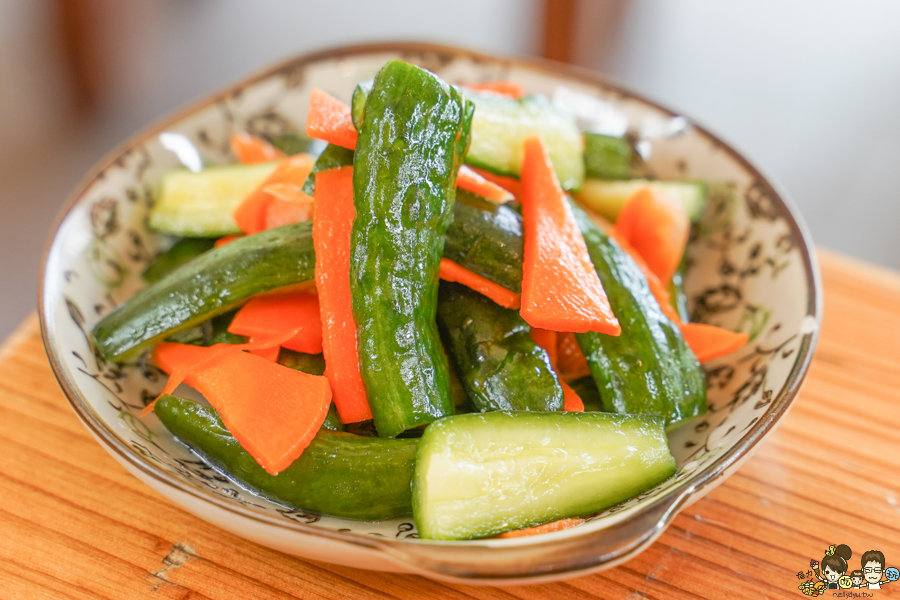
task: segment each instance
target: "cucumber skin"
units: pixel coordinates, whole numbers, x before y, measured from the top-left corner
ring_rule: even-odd
[[[215,240],[208,238],[184,238],[179,240],[167,251],[160,254],[154,258],[142,274],[142,279],[147,283],[154,283],[179,266],[213,248]]]
[[[454,207],[454,219],[447,232],[443,257],[516,293],[521,293],[523,245],[522,218],[516,211],[505,205],[499,205],[465,190],[457,189],[457,203]]]
[[[515,310],[503,308],[484,296],[460,284],[440,282],[437,318],[443,339],[447,341],[448,353],[466,391],[476,408],[482,412],[507,410],[536,411],[559,411],[563,405],[563,392],[546,352],[531,339],[531,329]]]
[[[213,408],[174,396],[164,396],[157,401],[154,411],[166,427],[180,440],[222,472],[262,496],[295,509],[326,515],[359,520],[381,520],[411,514],[411,487],[417,439],[392,440],[321,430],[297,460],[276,476],[270,475],[245,451],[224,426]]]
[[[359,83],[354,90],[351,101],[351,117],[355,128],[359,131],[363,121],[364,111],[367,98],[374,84],[374,80],[368,80]]]
[[[330,143],[321,154],[317,157],[310,174],[305,181],[301,189],[302,192],[312,196],[315,190],[315,175],[319,172],[336,168],[352,165],[354,158],[354,151]]]
[[[426,429],[418,444],[412,496],[413,515],[419,534],[423,539],[456,540],[494,536],[505,531],[535,526],[558,519],[589,515],[624,501],[663,482],[676,472],[677,465],[668,446],[663,419],[653,416],[622,415],[594,412],[576,413],[492,412],[481,414],[464,414],[438,420]],[[532,484],[522,495],[516,488],[504,488],[501,493],[481,487],[477,490],[464,490],[464,478],[494,461],[504,471],[489,479],[503,483],[504,474],[513,479],[520,469],[527,473],[530,464],[542,458],[546,459],[539,475],[563,475],[560,479],[540,482],[549,485],[546,491]],[[430,506],[429,484],[433,477],[449,477],[460,490],[460,497],[450,501],[451,505],[468,503],[455,523],[447,524],[447,514],[440,507]],[[626,462],[630,467],[616,474],[613,481],[594,482],[589,486],[584,486],[585,473],[604,475],[598,463],[621,470]],[[566,463],[588,453],[594,453],[592,467],[578,475],[566,470]],[[589,487],[588,494],[578,498],[549,487],[570,484],[568,489]],[[446,464],[433,468],[431,464],[434,457],[457,459],[459,468],[455,474]],[[503,506],[503,499],[517,500],[516,495],[525,496],[522,504]],[[479,512],[485,503],[478,496],[495,496],[487,511]],[[536,496],[547,502],[542,506],[533,501]],[[615,447],[606,455],[604,446]],[[438,498],[435,502],[446,502],[447,498]]]
[[[584,159],[586,177],[605,179],[630,179],[635,152],[628,139],[590,133],[584,133],[585,142]]]
[[[176,332],[186,329],[224,312],[257,294],[313,279],[315,261],[310,221],[246,236],[221,247],[213,249],[182,265],[155,283],[142,290],[103,318],[94,328],[93,336],[103,357],[113,362],[124,362],[134,359],[155,343]]]
[[[350,282],[353,312],[357,330],[361,374],[379,435],[387,438],[453,413],[447,362],[441,347],[435,321],[439,263],[443,253],[444,236],[453,217],[456,177],[459,164],[459,140],[464,122],[464,100],[458,92],[428,72],[400,61],[390,61],[379,72],[366,103],[365,117],[358,139],[353,172],[355,217],[351,234]]]
[[[589,254],[622,328],[621,336],[615,337],[592,332],[576,334],[576,338],[587,359],[591,373],[599,390],[605,411],[629,414],[653,414],[665,417],[668,424],[702,414],[706,411],[706,386],[705,377],[698,361],[685,342],[677,327],[664,315],[649,289],[646,279],[631,257],[600,229],[580,207],[573,205],[573,211],[586,243]]]

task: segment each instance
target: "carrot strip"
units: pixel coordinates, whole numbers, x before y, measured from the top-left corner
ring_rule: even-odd
[[[495,537],[505,539],[522,537],[558,531],[574,527],[584,523],[586,519],[580,518],[568,518],[543,524],[539,526],[517,530],[509,531],[500,534]]]
[[[496,81],[477,84],[463,84],[465,87],[474,91],[485,91],[515,99],[519,99],[525,95],[525,90],[520,84],[509,81]]]
[[[287,330],[297,330],[296,334],[279,345],[285,348],[309,354],[317,354],[322,352],[322,325],[320,317],[319,304],[317,295],[304,292],[288,292],[283,293],[259,295],[248,301],[235,315],[228,328],[229,332],[254,338],[277,335]]]
[[[621,333],[621,328],[612,310],[607,296],[589,256],[586,245],[574,217],[573,211],[561,189],[543,143],[539,137],[526,139],[522,175],[522,203],[524,223],[524,252],[521,317],[532,326],[557,331],[587,332],[594,331],[616,336]]]
[[[268,472],[274,475],[288,467],[310,443],[325,419],[332,395],[327,379],[291,369],[248,353],[233,350],[225,352],[212,348],[195,347],[191,352],[172,348],[175,344],[162,343],[158,353],[162,364],[176,365],[175,370],[182,368],[177,359],[191,355],[187,362],[192,370],[192,386],[200,392],[216,410],[226,427],[246,451]],[[200,359],[202,366],[197,368],[197,356],[206,357]]]
[[[372,417],[360,371],[355,321],[352,312],[350,285],[350,236],[355,213],[353,198],[353,167],[343,167],[316,173],[315,195],[317,208],[313,221],[313,242],[316,255],[315,282],[318,290],[323,337],[323,351],[326,363],[325,375],[330,383],[334,394],[334,402],[342,422],[351,423],[368,420]]]
[[[214,243],[214,247],[220,247],[225,245],[243,236],[241,235],[227,235],[220,238]]]
[[[254,164],[282,159],[286,156],[283,152],[274,147],[268,142],[260,138],[243,131],[237,131],[232,134],[230,141],[230,147],[240,163],[247,164]]]
[[[282,194],[287,188],[284,184],[302,186],[312,169],[315,159],[308,154],[298,154],[285,159],[256,190],[251,193],[234,212],[233,216],[238,226],[248,235],[258,233],[266,229],[265,224],[268,207],[276,197],[267,190],[274,190]]]
[[[308,137],[315,139],[320,139],[344,148],[355,149],[358,135],[353,125],[350,107],[320,89],[313,89],[311,94],[306,132]]]
[[[701,363],[726,355],[743,347],[749,340],[749,334],[745,332],[734,332],[717,326],[700,323],[681,323],[679,327],[686,342]]]
[[[271,362],[275,362],[278,360],[280,353],[280,346],[273,346],[271,347],[262,349],[254,350],[250,350],[250,353],[265,359]],[[250,338],[250,342],[255,342],[254,338]]]
[[[568,381],[590,375],[590,371],[586,358],[579,345],[574,334],[570,332],[562,332],[558,334],[558,370],[562,378]]]
[[[264,225],[266,230],[311,220],[314,210],[313,204],[287,200],[275,197],[266,209]]]
[[[478,174],[487,180],[512,193],[515,198],[521,198],[521,180],[511,177],[494,174],[486,170],[472,167],[468,167],[474,172]]]
[[[511,309],[516,309],[520,307],[521,299],[519,295],[469,270],[446,258],[441,258],[439,276],[443,280],[462,284],[476,291],[489,298],[499,305]]]
[[[578,395],[563,379],[558,368],[558,337],[561,335],[557,332],[533,327],[531,330],[531,336],[533,340],[547,352],[552,367],[556,373],[563,391],[564,397],[564,401],[563,410],[571,412],[584,412],[584,404]]]
[[[487,199],[500,204],[508,202],[514,199],[513,194],[504,188],[489,180],[479,173],[467,166],[464,165],[459,168],[457,182],[457,187],[480,195]]]
[[[688,216],[681,205],[664,195],[649,188],[641,188],[632,195],[620,211],[615,227],[619,237],[627,241],[643,258],[660,282],[669,282],[681,261],[688,240],[690,224]]]
[[[154,364],[169,375],[166,385],[156,398],[142,410],[141,416],[145,416],[153,410],[156,400],[163,395],[170,394],[183,382],[194,387],[194,380],[190,378],[193,372],[202,368],[209,362],[229,352],[251,351],[278,346],[295,335],[298,330],[291,330],[276,336],[269,337],[242,344],[217,344],[207,348],[196,346],[166,342],[161,342],[156,345],[152,354],[152,360]]]

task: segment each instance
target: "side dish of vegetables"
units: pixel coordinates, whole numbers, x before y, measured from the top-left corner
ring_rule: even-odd
[[[690,229],[706,202],[705,182],[636,179],[633,141],[581,131],[575,118],[543,96],[528,95],[514,82],[454,86],[415,65],[393,60],[353,91],[351,107],[318,89],[311,94],[306,133],[265,140],[240,131],[231,138],[235,164],[164,173],[148,220],[151,227],[175,239],[143,273],[147,286],[102,319],[92,331],[98,351],[107,360],[124,364],[146,356],[169,377],[161,395],[146,407],[183,443],[246,488],[290,508],[350,519],[379,520],[412,514],[421,538],[443,540],[530,535],[578,525],[588,516],[651,489],[676,473],[666,431],[707,410],[702,362],[732,352],[747,343],[747,335],[688,321],[680,278]],[[209,405],[172,395],[182,383],[200,392]],[[328,143],[316,157],[306,152],[312,139]]]

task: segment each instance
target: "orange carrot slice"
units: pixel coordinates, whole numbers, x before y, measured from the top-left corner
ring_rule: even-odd
[[[489,92],[515,99],[519,99],[525,95],[525,90],[520,84],[509,81],[497,81],[475,84],[464,84],[465,87],[474,91]]]
[[[279,198],[274,198],[266,209],[264,225],[266,230],[311,220],[314,212],[314,205],[311,203],[292,201]]]
[[[285,157],[284,153],[271,145],[269,142],[243,131],[238,131],[233,133],[230,141],[230,146],[233,153],[237,157],[239,162],[245,164],[255,164],[277,160]]]
[[[262,349],[254,350],[250,350],[250,353],[270,361],[271,362],[275,362],[278,360],[280,352],[280,346],[273,346],[271,347]],[[259,341],[252,338],[250,338],[250,342]]]
[[[241,235],[227,235],[220,238],[214,243],[214,247],[220,247],[225,245],[243,236]]]
[[[539,526],[524,529],[509,531],[499,534],[497,538],[515,538],[541,534],[567,529],[584,523],[586,519],[580,518],[568,518],[543,524]]]
[[[358,135],[353,125],[350,107],[320,89],[313,89],[311,94],[306,132],[308,137],[315,139],[320,139],[339,146],[350,149],[355,149]]]
[[[590,371],[586,358],[581,349],[574,334],[570,332],[562,332],[558,334],[558,370],[562,378],[566,380],[573,380],[590,375]]]
[[[474,172],[483,177],[483,178],[512,193],[515,198],[521,198],[521,181],[515,178],[506,176],[498,175],[485,170],[472,167],[468,167]]]
[[[317,354],[322,352],[322,325],[320,317],[318,297],[310,292],[291,292],[259,295],[248,301],[235,315],[228,328],[229,332],[254,338],[277,335],[287,330],[300,330],[295,335],[281,344],[282,347],[304,353]]]
[[[531,336],[533,340],[547,352],[552,366],[557,375],[564,394],[564,401],[563,410],[570,412],[584,412],[584,404],[578,395],[563,379],[558,368],[558,338],[560,334],[557,332],[533,327],[531,330]]]
[[[334,393],[334,402],[342,422],[351,423],[372,419],[372,415],[359,369],[359,360],[355,322],[352,311],[350,284],[350,236],[355,213],[353,198],[353,167],[343,167],[317,173],[315,191],[317,208],[313,221],[313,242],[316,255],[315,282],[318,290],[323,337],[323,351],[326,363],[325,373]]]
[[[489,298],[499,305],[511,309],[519,309],[521,300],[519,295],[469,270],[446,258],[441,258],[439,276],[443,280],[462,284],[476,291]]]
[[[259,187],[250,194],[234,212],[233,216],[238,226],[248,235],[258,233],[266,228],[265,224],[268,207],[276,197],[266,189],[284,193],[287,188],[286,184],[301,187],[312,170],[315,159],[307,153],[292,156],[283,161],[279,165]]]
[[[681,323],[679,327],[686,342],[701,363],[726,355],[743,347],[749,340],[749,334],[745,332],[735,332],[712,325],[700,323]]]
[[[521,317],[532,326],[557,331],[585,332],[592,331],[619,336],[621,329],[589,256],[586,245],[574,217],[571,207],[562,191],[543,143],[539,137],[526,139],[522,175],[522,202],[524,225],[524,252]]]
[[[157,364],[177,364],[177,356],[192,355],[192,361],[196,362],[196,355],[207,355],[201,368],[194,367],[190,384],[201,393],[216,410],[226,427],[246,451],[268,472],[274,475],[288,467],[299,456],[312,440],[326,417],[332,394],[327,379],[285,367],[248,353],[237,351],[217,352],[215,348],[196,348],[186,353],[181,349],[172,349],[173,344],[163,343],[154,356],[170,355]]]
[[[459,168],[457,182],[457,187],[480,195],[487,199],[497,203],[505,203],[514,199],[513,194],[507,190],[486,178],[479,173],[467,166],[464,165]]]
[[[625,204],[620,212],[615,225],[617,233],[624,239],[641,255],[660,282],[666,283],[670,281],[683,256],[689,235],[690,221],[683,207],[665,195],[647,188],[641,188],[633,194]]]

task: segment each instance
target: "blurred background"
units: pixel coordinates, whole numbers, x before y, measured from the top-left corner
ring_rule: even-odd
[[[900,89],[900,3],[883,0],[730,0],[454,0],[327,0],[143,0],[1,0],[0,13],[0,340],[35,307],[40,255],[55,216],[66,197],[92,164],[138,129],[183,104],[290,55],[342,44],[403,39],[447,43],[505,55],[544,56],[592,68],[670,107],[686,112],[731,142],[783,184],[800,207],[817,243],[883,265],[900,269]]]

